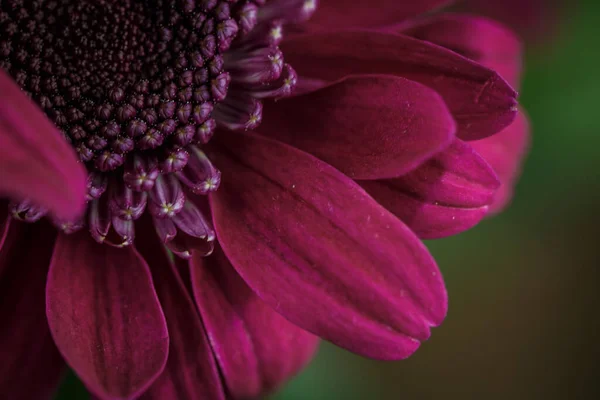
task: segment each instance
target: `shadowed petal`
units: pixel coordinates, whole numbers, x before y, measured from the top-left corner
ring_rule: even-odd
[[[282,47],[287,60],[298,72],[298,76],[331,82],[353,74],[387,74],[401,76],[423,84],[437,91],[446,102],[458,124],[457,136],[467,141],[486,137],[499,131],[511,123],[516,113],[516,93],[497,73],[449,50],[431,43],[415,39],[407,36],[373,31],[341,31],[306,35],[295,36],[283,42]],[[300,79],[300,90],[304,90]]]
[[[411,173],[396,179],[373,181],[361,181],[360,184],[382,205],[402,219],[410,228],[422,238],[427,239],[441,238],[459,233],[474,226],[487,212],[488,207],[493,201],[495,193],[500,184],[492,168],[468,144],[457,139],[450,147]]]
[[[522,67],[522,46],[520,40],[511,30],[492,20],[485,18],[466,15],[452,14],[445,14],[419,20],[402,30],[407,35],[434,43],[454,51],[483,65],[497,72],[513,86],[518,88]]]
[[[260,129],[271,137],[312,154],[355,179],[372,179],[396,177],[410,171],[435,154],[448,146],[453,139],[456,127],[453,118],[441,97],[434,91],[418,83],[392,76],[357,76],[351,77],[314,92],[269,104],[265,109],[264,122]]]
[[[13,222],[4,247],[0,252],[0,282],[0,291],[2,298],[0,302],[0,317],[2,321],[0,329],[0,391],[2,399],[19,400],[36,400],[51,399],[66,368],[51,336],[45,315],[44,296],[44,289],[54,241],[54,232],[46,224],[27,225]]]
[[[148,387],[162,371],[166,362],[169,342],[165,319],[156,295],[147,264],[132,248],[119,249],[95,243],[86,231],[68,236],[59,234],[52,258],[46,292],[48,321],[56,344],[68,363],[75,371],[90,390],[103,399],[130,399],[138,395]]]
[[[453,2],[449,0],[381,0],[359,1],[335,0],[321,0],[316,11],[307,24],[307,28],[312,31],[328,29],[379,27],[397,23],[420,14],[440,8]]]
[[[11,197],[21,200],[28,199],[41,206],[50,210],[59,218],[72,219],[80,215],[84,210],[86,187],[86,171],[82,164],[77,161],[74,151],[60,133],[37,107],[20,89],[5,72],[0,69],[0,195]]]
[[[212,213],[219,242],[231,263],[253,290],[269,305],[295,324],[342,347],[371,358],[392,359],[407,357],[417,349],[420,341],[429,338],[430,327],[441,323],[446,313],[447,295],[441,275],[427,249],[405,225],[377,203],[353,181],[335,169],[307,154],[284,144],[251,134],[223,132],[218,137],[219,146],[212,158],[223,173],[223,184],[217,192],[210,195]]]
[[[215,360],[202,323],[192,300],[172,261],[167,258],[164,247],[159,243],[158,238],[152,238],[151,230],[149,235],[145,236],[146,241],[138,249],[148,262],[153,275],[157,292],[168,323],[170,340],[169,357],[164,371],[142,396],[142,400],[187,399],[207,399],[214,400],[225,399],[223,388]],[[236,349],[238,344],[233,342],[228,345]]]
[[[500,212],[510,201],[512,197],[515,184],[520,174],[523,161],[530,143],[530,126],[526,115],[524,111],[520,111],[514,123],[505,129],[492,137],[470,143],[473,147],[493,168],[499,177],[502,184],[500,188],[497,192],[493,203],[490,207],[490,212],[495,213]]]
[[[191,262],[191,281],[195,298],[229,391],[235,399],[257,398],[275,389],[302,369],[313,356],[318,344],[318,338],[290,323],[255,295],[233,268],[219,247],[211,257],[195,256]]]

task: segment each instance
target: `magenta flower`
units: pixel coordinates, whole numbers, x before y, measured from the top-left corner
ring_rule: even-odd
[[[1,367],[0,389],[6,398],[40,399],[51,396],[67,364],[100,399],[195,399],[254,398],[272,390],[299,371],[311,359],[320,337],[363,356],[392,360],[410,356],[446,316],[447,296],[441,273],[420,239],[445,237],[464,231],[507,204],[527,142],[527,124],[521,113],[518,119],[514,89],[520,72],[520,45],[508,30],[486,19],[448,15],[414,18],[448,3],[440,0],[347,2],[327,0],[316,13],[316,0],[160,0],[144,1],[7,0],[0,4],[0,194],[12,200],[0,209]]]

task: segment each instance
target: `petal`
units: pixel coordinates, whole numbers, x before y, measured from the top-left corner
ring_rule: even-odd
[[[134,398],[146,389],[163,370],[167,357],[169,340],[165,319],[158,300],[147,264],[131,247],[120,249],[95,243],[86,232],[67,236],[59,234],[52,258],[46,292],[48,322],[57,346],[68,363],[72,367],[89,389],[101,398],[120,399]]]
[[[520,36],[525,38],[529,42],[540,42],[535,44],[552,43],[560,26],[559,22],[568,15],[568,8],[572,3],[559,0],[506,0],[500,1],[478,0],[466,0],[457,4],[457,9],[480,15],[485,15],[507,24],[516,30]]]
[[[54,233],[46,224],[29,225],[13,223],[4,247],[0,253],[0,290],[2,296],[0,303],[0,316],[2,323],[0,330],[0,391],[2,398],[14,400],[32,400],[51,399],[56,390],[66,368],[64,362],[53,341],[45,316],[44,289],[54,241]]]
[[[196,302],[201,314],[227,386],[232,396],[237,399],[258,398],[276,388],[301,370],[313,356],[318,344],[318,338],[290,323],[256,296],[232,267],[219,247],[211,257],[194,257],[191,262],[191,281]]]
[[[458,135],[461,139],[470,140],[486,137],[499,131],[511,123],[516,113],[516,93],[497,73],[442,47],[406,36],[373,31],[363,31],[347,32],[342,31],[296,36],[283,42],[282,47],[287,62],[294,66],[298,73],[302,77],[332,82],[353,74],[388,74],[400,76],[423,84],[435,90],[442,96],[458,123]]]
[[[450,144],[454,137],[456,127],[451,114],[440,96],[432,90],[420,84],[403,78],[388,76],[358,76],[350,77],[317,91],[277,102],[265,107],[264,123],[260,130],[271,137],[289,144],[315,156],[335,167],[345,174],[356,179],[372,179],[396,177],[413,169]]]
[[[0,195],[11,197],[21,200],[28,199],[54,213],[57,217],[65,219],[74,219],[83,212],[85,204],[86,182],[86,172],[84,166],[78,162],[73,150],[59,132],[31,100],[25,96],[8,75],[0,69]]]
[[[448,0],[422,0],[418,1],[410,0],[372,0],[368,1],[324,0],[319,3],[317,10],[308,22],[306,28],[312,31],[321,31],[325,29],[378,27],[394,24],[426,12],[440,8],[453,2]]]
[[[216,363],[202,323],[191,298],[172,261],[167,258],[164,247],[159,242],[157,237],[147,235],[138,249],[148,262],[154,279],[157,292],[166,317],[170,336],[169,356],[167,364],[163,372],[144,394],[141,399],[145,400],[182,399],[197,399],[224,400],[225,396]],[[232,342],[230,346],[235,348],[238,343]]]
[[[393,359],[407,357],[417,349],[420,341],[430,337],[430,327],[441,323],[447,311],[447,294],[438,268],[425,247],[403,223],[379,205],[354,182],[335,169],[309,155],[284,144],[254,135],[237,133],[220,133],[218,140],[221,144],[212,158],[223,173],[223,185],[210,198],[216,233],[225,254],[234,267],[259,297],[293,323],[344,348],[372,358]]]
[[[496,175],[490,166],[468,144],[457,139],[450,147],[411,173],[396,179],[373,181],[364,181],[360,184],[382,205],[400,218],[416,233],[423,239],[441,238],[459,233],[472,227],[484,217],[500,184]]]
[[[530,126],[526,114],[521,110],[513,124],[494,136],[482,140],[476,141],[470,143],[477,152],[486,159],[496,172],[502,184],[495,197],[494,203],[490,207],[490,213],[497,213],[507,206],[511,199],[513,194],[514,186],[520,174],[523,161],[529,147],[530,141]]]
[[[445,14],[419,20],[402,30],[404,34],[445,47],[475,61],[497,72],[513,86],[518,86],[522,69],[522,45],[520,40],[511,30],[500,24],[487,18],[455,14]]]

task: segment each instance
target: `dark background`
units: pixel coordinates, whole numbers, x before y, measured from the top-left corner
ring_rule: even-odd
[[[600,1],[589,0],[560,11],[553,35],[544,35],[529,46],[521,102],[530,115],[534,131],[532,148],[512,206],[505,213],[460,236],[428,243],[445,275],[450,297],[450,311],[446,321],[411,359],[390,363],[366,360],[324,343],[310,367],[283,390],[274,400],[387,399],[429,399],[442,396],[452,399],[598,399],[598,367],[600,356],[598,307],[600,201]],[[71,375],[61,389],[59,399],[87,399],[79,382]]]

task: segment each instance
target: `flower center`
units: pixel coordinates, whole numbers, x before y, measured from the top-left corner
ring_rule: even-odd
[[[211,118],[214,104],[225,98],[231,77],[223,70],[223,52],[229,48],[238,31],[238,24],[231,17],[231,8],[228,2],[163,1],[159,0],[139,1],[131,0],[117,1],[103,0],[13,1],[2,7],[0,19],[3,40],[0,45],[1,67],[7,70],[21,87],[31,95],[53,121],[68,136],[83,162],[93,164],[93,169],[103,172],[112,171],[123,165],[134,150],[153,151],[167,169],[174,167],[173,158],[177,149],[193,142],[206,142],[216,126]]]
[[[260,123],[262,116],[262,98],[287,96],[295,84],[295,72],[285,62],[277,46],[282,37],[282,23],[300,21],[310,14],[304,0],[240,1],[232,0],[5,0],[0,3],[0,65],[37,104],[64,134],[88,169],[88,213],[82,221],[54,221],[56,226],[68,233],[86,226],[97,241],[120,246],[132,244],[135,235],[134,222],[148,210],[160,237],[178,254],[188,257],[190,249],[199,247],[194,241],[212,242],[215,234],[193,198],[217,190],[221,175],[200,148],[213,136],[217,126],[228,129],[252,129]],[[32,223],[45,215],[46,211],[26,201],[11,204],[12,216]]]

